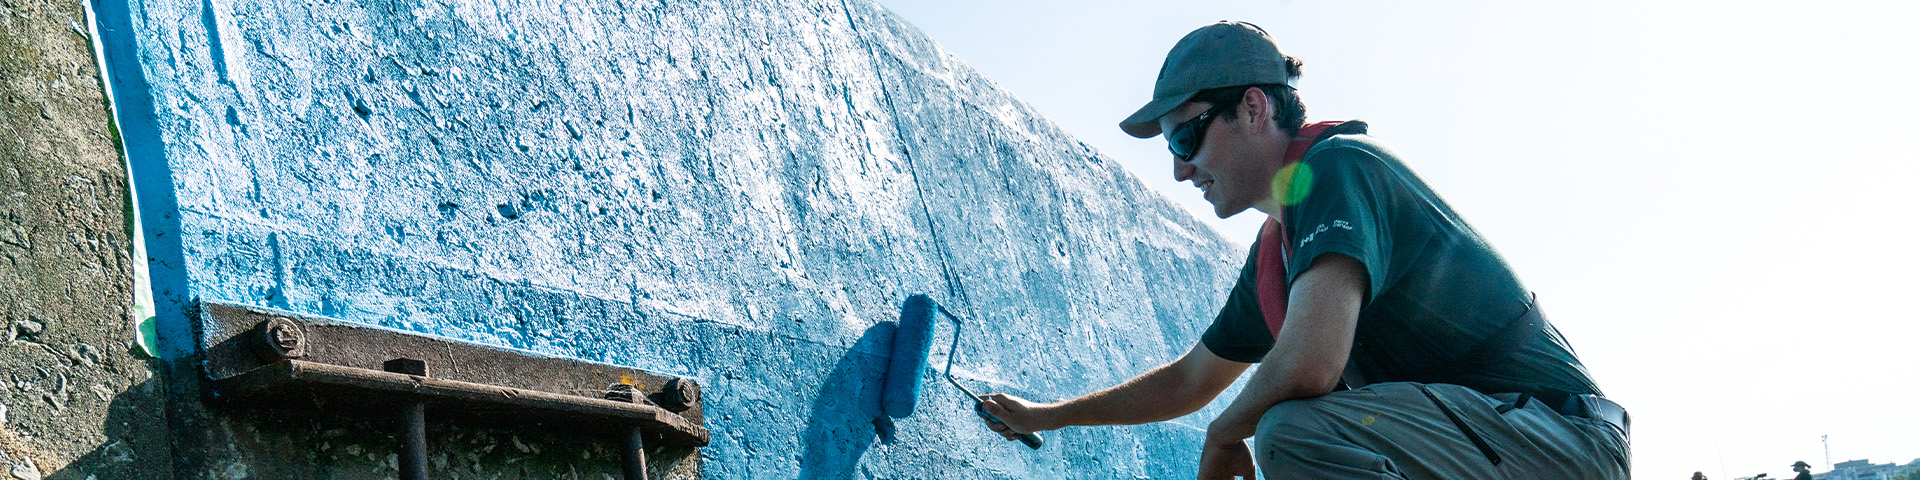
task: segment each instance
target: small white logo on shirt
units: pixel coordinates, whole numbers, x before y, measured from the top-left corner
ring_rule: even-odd
[[[1307,244],[1315,240],[1318,234],[1326,232],[1333,228],[1337,228],[1352,231],[1353,229],[1349,221],[1344,220],[1334,220],[1331,225],[1323,224],[1317,226],[1312,233],[1303,238],[1298,246],[1303,247]]]

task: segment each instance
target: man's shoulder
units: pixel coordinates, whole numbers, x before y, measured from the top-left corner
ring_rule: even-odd
[[[1301,162],[1303,169],[1311,172],[1313,177],[1323,177],[1321,181],[1342,182],[1363,182],[1368,178],[1392,178],[1401,163],[1385,143],[1374,137],[1362,134],[1343,134],[1332,136],[1314,144],[1308,151]]]
[[[1355,158],[1362,159],[1370,158],[1384,161],[1398,157],[1381,139],[1365,134],[1341,134],[1332,136],[1314,144],[1303,158],[1310,162],[1332,162]]]

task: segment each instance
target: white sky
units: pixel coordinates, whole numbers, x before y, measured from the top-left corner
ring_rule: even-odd
[[[1364,118],[1503,252],[1569,338],[1606,391],[1633,411],[1635,475],[1648,479],[1685,479],[1698,469],[1718,480],[1763,473],[1791,478],[1790,463],[1802,459],[1825,471],[1821,435],[1829,435],[1833,461],[1907,462],[1920,456],[1920,317],[1911,306],[1920,256],[1912,247],[1920,217],[1920,5],[1904,2],[1623,1],[1619,2],[1224,1],[1190,5],[1132,0],[968,1],[880,0],[964,60],[1200,217],[1213,218],[1195,189],[1173,182],[1163,141],[1128,138],[1113,125],[1147,100],[1166,50],[1188,31],[1220,19],[1250,20],[1273,33],[1287,52],[1307,62],[1301,85],[1311,120]],[[1251,213],[1212,225],[1244,244],[1252,239],[1260,218]]]

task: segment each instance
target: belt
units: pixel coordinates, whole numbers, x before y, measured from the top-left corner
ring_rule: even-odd
[[[1559,410],[1563,415],[1593,419],[1607,424],[1616,430],[1625,439],[1630,440],[1630,416],[1624,408],[1617,403],[1598,395],[1586,394],[1572,395]]]

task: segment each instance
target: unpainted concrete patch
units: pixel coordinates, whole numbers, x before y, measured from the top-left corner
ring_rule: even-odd
[[[141,360],[112,346],[127,345],[134,337],[131,312],[132,287],[126,168],[115,143],[91,41],[83,31],[88,18],[81,2],[69,0],[0,0],[0,86],[0,213],[0,318],[0,426],[0,448],[10,457],[0,478],[170,478],[168,443],[160,397],[139,386],[147,382]]]

